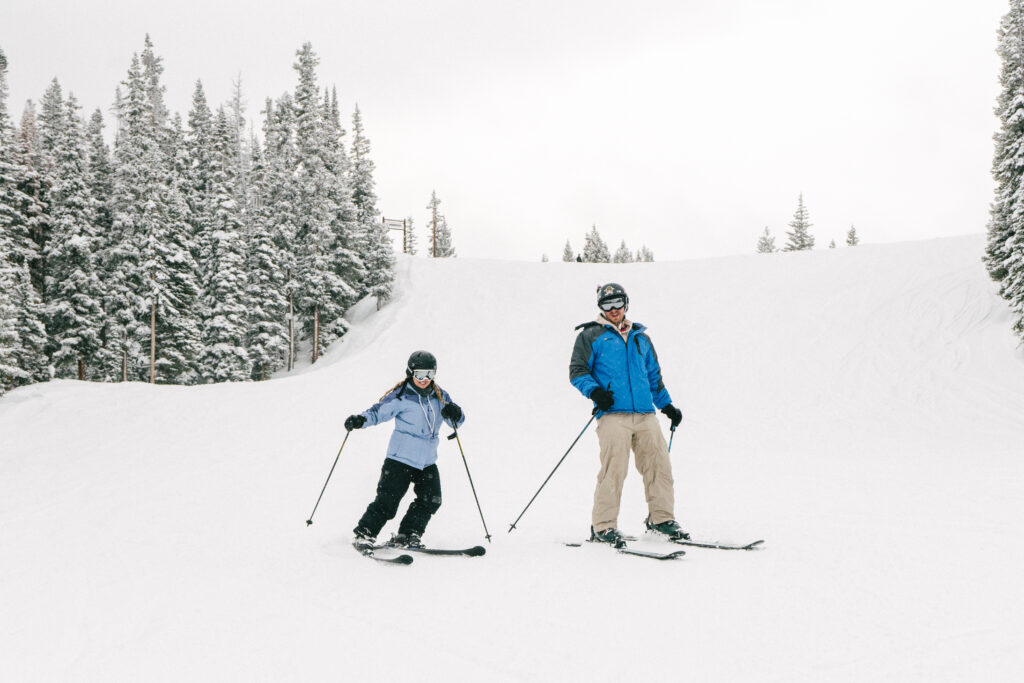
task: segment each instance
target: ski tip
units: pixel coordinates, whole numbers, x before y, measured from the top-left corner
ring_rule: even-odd
[[[465,554],[469,556],[483,556],[486,552],[486,548],[482,546],[475,546],[468,549]]]
[[[762,544],[765,542],[761,539],[744,546],[744,549],[752,550],[757,549],[761,549]]]

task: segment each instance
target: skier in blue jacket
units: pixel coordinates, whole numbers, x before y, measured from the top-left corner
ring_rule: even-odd
[[[445,422],[452,426],[459,426],[465,421],[463,411],[434,381],[438,364],[434,355],[426,351],[415,351],[409,358],[405,378],[382,397],[380,401],[362,413],[349,416],[345,421],[345,428],[349,431],[395,419],[395,427],[389,442],[374,500],[370,503],[354,531],[356,543],[373,545],[384,524],[396,516],[400,502],[411,484],[414,488],[415,497],[401,521],[397,533],[390,542],[400,546],[418,546],[430,518],[439,509],[442,499],[438,469],[436,464],[440,430]]]
[[[593,400],[597,411],[601,466],[595,490],[591,532],[592,540],[616,544],[623,542],[617,527],[622,488],[628,468],[630,449],[634,452],[635,464],[643,479],[649,512],[645,525],[649,531],[675,539],[689,539],[674,518],[674,485],[668,448],[655,416],[655,408],[667,416],[673,430],[682,421],[682,413],[674,404],[663,382],[657,354],[644,325],[626,320],[629,299],[621,284],[610,283],[597,288],[599,312],[597,320],[580,325],[570,364],[570,382],[585,396]]]

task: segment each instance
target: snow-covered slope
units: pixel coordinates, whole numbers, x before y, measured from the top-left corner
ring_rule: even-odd
[[[55,382],[16,390],[0,400],[0,681],[282,680],[546,680],[841,681],[1011,681],[1024,666],[1021,522],[1024,502],[1024,357],[1009,332],[1008,314],[983,272],[981,236],[918,243],[674,263],[615,265],[402,259],[398,299],[378,313],[359,310],[354,330],[316,366],[272,382],[188,388]],[[594,317],[594,285],[611,279],[624,284],[632,299],[630,317],[649,325],[670,391],[686,417],[673,443],[678,518],[695,535],[726,540],[767,539],[761,553],[691,550],[683,561],[662,563],[616,555],[603,547],[564,548],[587,534],[598,446],[590,429],[511,535],[507,529],[589,418],[589,405],[567,382],[574,325]],[[350,531],[373,493],[390,428],[357,431],[349,439],[311,528],[305,524],[344,435],[343,418],[366,407],[401,378],[406,356],[421,347],[439,356],[439,381],[468,413],[461,439],[493,538],[484,559],[419,558],[408,568],[367,561],[349,548]],[[455,442],[444,441],[440,461],[445,501],[424,539],[439,546],[483,542],[483,532]],[[621,526],[639,533],[646,507],[636,472],[627,478]]]

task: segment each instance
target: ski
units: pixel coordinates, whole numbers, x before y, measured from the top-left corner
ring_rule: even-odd
[[[754,541],[744,545],[734,544],[702,542],[678,539],[679,540],[670,539],[666,539],[667,541],[678,545],[725,550],[754,550],[759,549],[759,546],[764,543],[763,539]]]
[[[697,541],[685,539],[672,539],[663,534],[657,532],[647,531],[645,537],[655,540],[663,541],[686,546],[705,548],[727,550],[753,550],[760,549],[759,546],[764,543],[763,539],[758,540],[745,544],[735,544],[704,541]],[[635,541],[644,540],[636,536],[623,536],[623,541]]]
[[[486,549],[482,546],[476,546],[458,549],[438,548],[419,546],[401,546],[385,543],[385,544],[370,546],[371,550],[386,549],[391,549],[438,556],[462,556],[473,557],[482,556],[486,553]]]
[[[663,553],[639,550],[627,547],[623,544],[618,546],[605,543],[601,543],[593,542],[597,545],[605,545],[613,548],[618,552],[622,554],[658,560],[669,560],[678,558],[684,556],[686,551],[680,550]],[[565,545],[569,547],[581,547],[583,543],[566,543]]]
[[[391,548],[388,546],[382,546],[378,547],[364,544],[353,543],[353,548],[363,556],[381,562],[394,564],[407,565],[411,564],[415,560],[412,556],[404,554],[388,557],[382,557],[375,554],[374,551],[386,547]]]

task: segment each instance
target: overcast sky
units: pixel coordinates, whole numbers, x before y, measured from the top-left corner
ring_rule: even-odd
[[[1007,0],[744,0],[635,2],[531,0],[385,0],[270,3],[213,0],[158,3],[36,0],[0,3],[0,45],[9,59],[10,108],[16,121],[27,99],[39,100],[53,76],[78,97],[87,113],[100,106],[107,115],[117,86],[148,32],[164,65],[169,107],[187,117],[195,79],[202,79],[211,103],[226,102],[239,75],[257,130],[264,98],[293,90],[295,51],[308,40],[321,57],[320,84],[336,87],[346,118],[358,102],[373,149],[380,208],[387,217],[413,216],[425,244],[428,200],[436,188],[459,256],[539,260],[543,252],[557,260],[567,239],[578,250],[593,223],[613,250],[623,238],[633,251],[645,243],[660,261],[751,252],[766,225],[781,243],[802,191],[820,249],[833,239],[841,246],[851,223],[867,244],[983,232],[993,188],[990,173],[999,65],[994,37]]]

